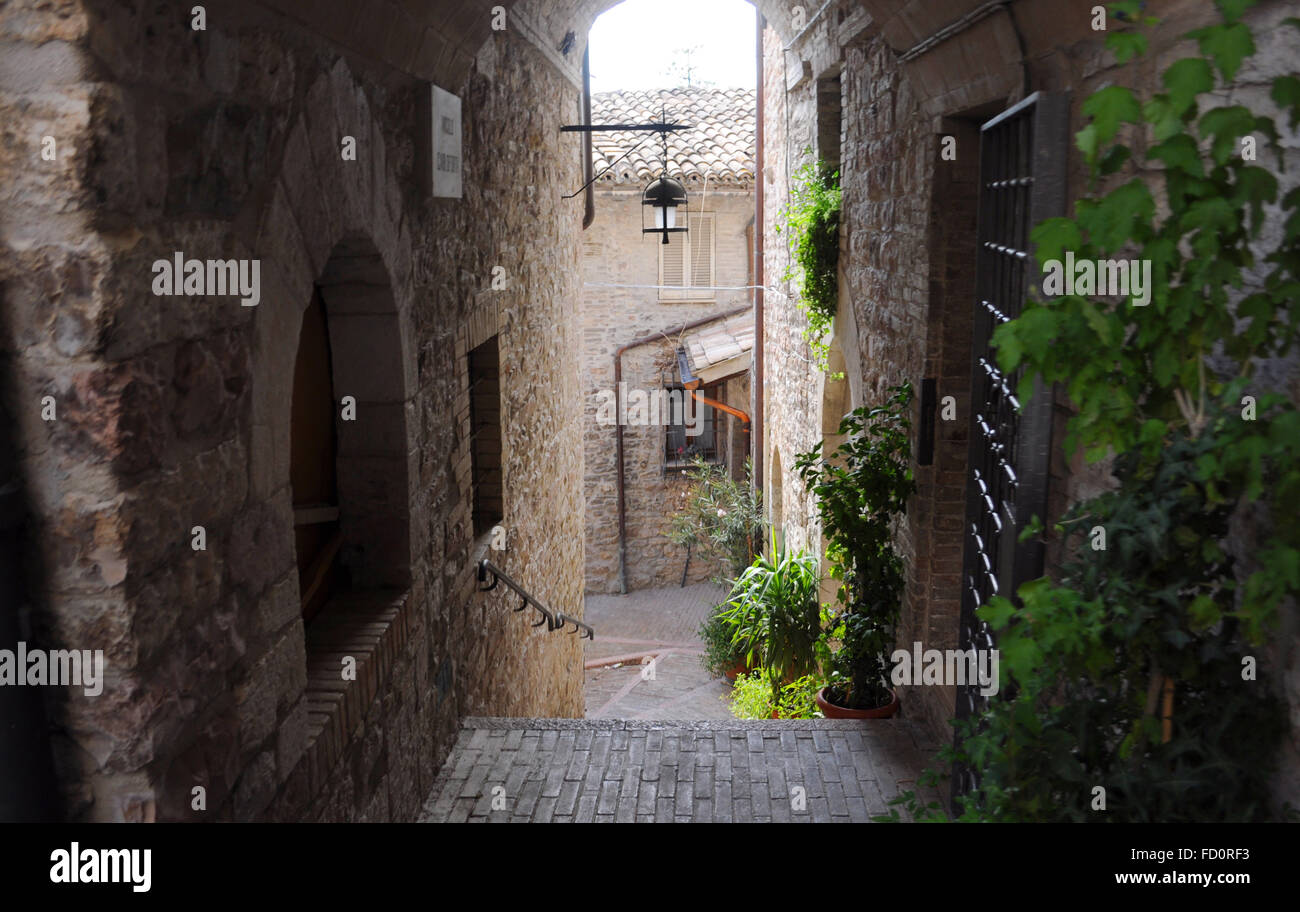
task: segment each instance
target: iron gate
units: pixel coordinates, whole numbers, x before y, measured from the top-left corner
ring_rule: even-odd
[[[993,633],[974,611],[996,594],[1011,597],[1021,582],[1042,575],[1043,556],[1040,542],[1017,543],[1018,534],[1035,514],[1046,519],[1052,412],[1051,395],[1038,387],[1023,410],[1015,394],[1019,375],[1003,376],[990,343],[995,327],[1019,315],[1027,295],[1041,281],[1028,240],[1031,228],[1041,220],[1064,213],[1068,110],[1065,96],[1036,93],[984,124],[981,129],[979,218],[977,231],[976,292],[973,327],[971,403],[959,645],[962,650],[994,648]],[[988,704],[977,682],[958,687],[956,713],[958,720],[981,714]],[[953,772],[953,797],[963,794],[978,784],[978,771],[960,767]]]

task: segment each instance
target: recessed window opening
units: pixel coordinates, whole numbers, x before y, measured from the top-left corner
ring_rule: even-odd
[[[504,519],[504,510],[498,337],[494,336],[469,352],[469,373],[474,536],[478,537],[488,532]]]

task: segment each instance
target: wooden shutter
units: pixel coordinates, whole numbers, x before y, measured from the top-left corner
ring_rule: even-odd
[[[711,289],[714,283],[714,220],[712,214],[702,214],[691,218],[688,237],[690,276],[690,285],[697,288]],[[711,299],[713,294],[711,290],[700,296]]]
[[[661,243],[658,236],[653,236],[660,252],[660,270],[659,285],[663,286],[660,291],[660,299],[681,299],[682,292],[677,290],[686,286],[687,264],[687,249],[681,234],[672,234],[667,245]]]
[[[689,214],[689,231],[685,236],[671,233],[669,244],[657,243],[660,253],[660,271],[659,280],[661,300],[711,300],[714,296],[714,213]]]

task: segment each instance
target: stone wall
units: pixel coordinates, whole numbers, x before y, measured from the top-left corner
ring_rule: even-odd
[[[616,481],[616,427],[597,422],[598,391],[614,389],[614,355],[621,345],[689,322],[744,307],[750,301],[747,229],[754,216],[752,190],[733,187],[703,189],[691,186],[691,211],[715,213],[715,284],[739,289],[718,291],[708,300],[662,301],[654,288],[613,288],[600,285],[657,286],[659,257],[656,239],[641,235],[642,215],[639,190],[604,190],[596,194],[596,220],[584,236],[582,269],[584,281],[581,306],[586,510],[586,586],[591,592],[618,592],[620,587]],[[685,486],[680,473],[666,469],[663,427],[629,426],[624,427],[628,590],[681,584],[686,552],[666,538],[671,513]],[[622,378],[628,389],[657,389],[680,380],[674,356],[675,337],[630,349],[622,358]],[[745,377],[726,383],[719,401],[749,412],[749,383]],[[729,456],[748,450],[736,418],[719,412],[718,433],[730,439]],[[703,581],[720,572],[717,566],[692,558],[686,581]]]
[[[1063,1],[1013,3],[1011,17],[1003,10],[901,63],[899,56],[976,5],[957,0],[921,5],[890,0],[832,7],[786,50],[771,30],[764,34],[766,269],[769,285],[779,282],[786,258],[784,246],[770,228],[801,150],[816,143],[816,83],[823,73],[840,75],[843,111],[840,317],[836,323],[848,362],[857,361],[853,404],[878,401],[889,384],[935,377],[939,395],[956,398],[956,420],[937,422],[935,464],[917,468],[918,491],[896,541],[909,566],[900,641],[944,649],[956,644],[969,395],[970,303],[973,299],[974,204],[979,124],[1034,90],[1070,93],[1070,136],[1082,126],[1081,106],[1090,93],[1110,83],[1152,88],[1167,63],[1196,49],[1180,36],[1216,18],[1212,5],[1188,2],[1153,3],[1148,12],[1164,20],[1151,36],[1151,55],[1141,63],[1118,67],[1090,23],[1090,9]],[[821,379],[802,362],[798,336],[804,322],[788,298],[773,292],[767,301],[768,466],[778,450],[785,471],[783,515],[792,541],[813,542],[820,532],[791,470],[794,449],[804,449],[819,436],[810,419],[808,397]],[[1239,76],[1231,98],[1268,112],[1267,80],[1294,67],[1281,19],[1297,13],[1295,2],[1266,2],[1247,16],[1260,50]],[[1300,734],[1300,652],[1295,646],[1296,615],[1292,609],[1270,651],[1273,680],[1292,706],[1292,737],[1282,768],[1295,770]],[[1057,445],[1050,480],[1052,513],[1097,491],[1104,467],[1088,467],[1059,448],[1068,402],[1056,397]],[[950,688],[912,688],[904,696],[904,712],[925,718],[938,736],[945,738],[955,699]],[[1072,201],[1087,190],[1086,167],[1072,143],[1068,149],[1067,194]],[[1294,395],[1300,392],[1295,363],[1271,366],[1265,381]],[[956,161],[941,159],[939,142],[944,135],[957,138]],[[1296,795],[1295,773],[1280,774],[1279,796]],[[1281,178],[1284,187],[1297,183],[1293,172]],[[1282,140],[1288,150],[1297,144],[1293,133]],[[1025,65],[1019,65],[1019,40],[1024,42]]]
[[[206,31],[191,31],[190,3],[137,8],[90,0],[57,4],[10,3],[0,15],[5,213],[2,242],[4,407],[17,429],[28,500],[30,641],[41,646],[106,650],[104,694],[51,693],[54,761],[69,817],[95,819],[412,819],[464,714],[581,715],[581,650],[573,637],[534,631],[503,597],[474,595],[473,564],[487,544],[471,540],[465,352],[473,334],[500,332],[508,551],[490,555],[546,604],[581,617],[582,450],[553,445],[579,436],[577,303],[580,205],[559,198],[581,182],[580,143],[557,130],[577,112],[577,86],[519,33],[470,22],[480,53],[455,90],[464,101],[464,200],[428,198],[429,88],[399,40],[341,53],[306,12],[294,19],[249,2],[209,8]],[[392,571],[305,635],[300,615],[288,470],[288,419],[298,327],[314,285],[327,286],[337,393],[343,364],[358,378],[386,377],[384,391],[358,390],[357,436],[343,508],[365,502],[379,517],[390,467],[405,471],[402,534],[345,544],[345,562],[377,548]],[[260,259],[261,303],[247,308],[231,297],[155,297],[150,264],[179,251],[188,257]],[[357,659],[358,681],[331,674],[345,654]],[[55,136],[58,159],[41,161],[39,139]],[[205,528],[207,550],[192,550],[192,526]],[[192,809],[192,787],[206,788],[206,811]],[[491,291],[492,267],[503,266],[506,289]],[[44,396],[53,397],[58,419],[41,420]],[[356,161],[342,159],[344,136],[356,139]]]

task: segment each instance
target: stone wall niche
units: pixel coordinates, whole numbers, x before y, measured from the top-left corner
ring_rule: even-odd
[[[341,404],[347,396],[355,400],[355,420],[345,420],[341,405],[337,422],[337,471],[342,543],[340,558],[356,589],[405,589],[410,585],[408,451],[405,417],[409,368],[403,350],[398,314],[383,260],[368,239],[355,237],[341,241],[332,253],[317,284],[326,306],[335,394]]]

